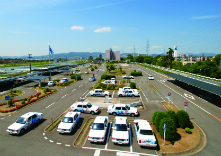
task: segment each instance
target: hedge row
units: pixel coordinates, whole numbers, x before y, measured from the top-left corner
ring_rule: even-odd
[[[102,76],[101,74],[101,79],[103,79],[108,80],[112,78],[116,78],[116,76],[114,75],[103,74]]]
[[[76,75],[77,77],[77,81],[80,80],[81,80],[81,75],[79,74],[74,74],[70,75],[71,77],[71,79],[75,79],[76,81]]]
[[[142,72],[140,71],[136,71],[138,72],[135,71],[133,72],[131,72],[131,76],[142,76]]]

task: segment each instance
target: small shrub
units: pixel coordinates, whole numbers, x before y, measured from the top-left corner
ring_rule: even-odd
[[[24,104],[25,102],[26,101],[22,101],[21,104]]]
[[[152,116],[152,121],[155,126],[156,124],[155,119],[158,113],[162,111],[155,111]]]
[[[130,85],[130,86],[132,89],[136,89],[136,83],[135,82],[131,82]]]
[[[169,110],[165,113],[169,116],[167,117],[169,117],[174,120],[175,124],[176,122],[176,127],[179,127],[178,119],[177,118],[177,113],[176,115],[175,111]]]
[[[13,93],[16,93],[16,90],[13,90]]]
[[[179,121],[179,126],[184,129],[184,128],[189,127],[191,123],[190,120],[189,115],[186,111],[182,110],[179,110],[177,113],[178,123]]]
[[[187,133],[192,134],[191,129],[187,127],[186,126],[185,130]]]
[[[14,101],[10,98],[8,101],[8,103],[9,107],[13,105]]]
[[[169,141],[173,141],[176,135],[177,131],[176,126],[176,124],[170,117],[166,117],[164,118],[160,121],[159,130],[161,137],[164,138],[164,131],[163,127],[165,123],[166,125],[166,132],[165,139]]]
[[[156,115],[155,122],[156,123],[155,126],[156,128],[159,133],[159,127],[160,129],[159,125],[160,127],[160,123],[163,118],[167,117],[166,113],[164,112],[160,112]]]
[[[94,71],[94,69],[95,68],[91,67],[91,71]]]
[[[23,101],[27,101],[27,98],[24,98]]]

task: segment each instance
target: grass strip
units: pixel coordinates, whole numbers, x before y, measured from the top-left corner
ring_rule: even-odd
[[[48,131],[52,131],[56,126],[57,128],[57,126],[61,121],[61,120],[68,112],[68,110],[65,114],[64,112],[63,115],[62,115],[56,119],[56,121],[52,123],[50,127],[49,126]]]

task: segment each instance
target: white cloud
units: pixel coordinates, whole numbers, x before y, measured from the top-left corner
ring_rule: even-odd
[[[111,31],[111,27],[102,27],[104,28],[99,28],[93,31],[96,32],[100,33],[105,32],[110,32]]]
[[[134,46],[130,46],[132,47],[127,47],[127,49],[133,49],[134,47]],[[134,48],[139,48],[139,46],[135,46],[136,47]]]
[[[206,15],[208,16],[203,16],[193,17],[193,19],[206,19],[219,17],[221,15]]]
[[[72,25],[71,30],[83,30],[85,28],[81,26],[73,26]]]
[[[163,47],[161,46],[154,46],[150,47],[150,49],[158,49]]]
[[[112,46],[112,49],[116,49],[121,47],[120,46]]]

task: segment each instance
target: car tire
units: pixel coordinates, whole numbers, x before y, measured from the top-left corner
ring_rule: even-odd
[[[121,93],[119,96],[120,97],[122,97]]]
[[[93,111],[91,111],[91,114],[94,115],[96,113]]]
[[[39,123],[40,122],[39,118],[36,123]]]
[[[134,97],[134,94],[131,96]]]
[[[135,114],[133,113],[132,112],[131,117],[135,117]]]
[[[93,96],[95,97],[97,95],[94,94]]]
[[[22,129],[21,128],[20,135],[24,134],[24,131],[26,130]]]
[[[78,112],[77,108],[76,110],[75,108],[74,112]]]
[[[113,112],[113,115],[116,116],[117,115],[116,112]]]

